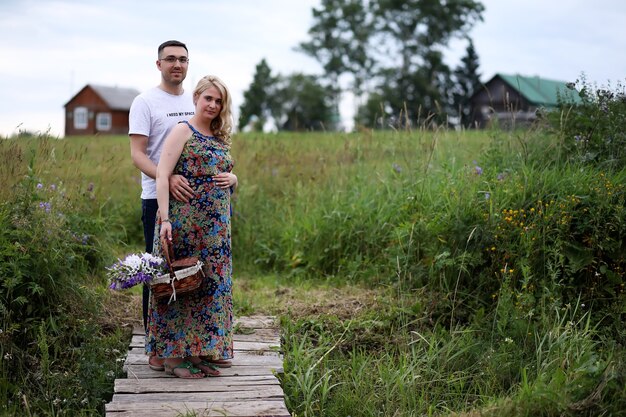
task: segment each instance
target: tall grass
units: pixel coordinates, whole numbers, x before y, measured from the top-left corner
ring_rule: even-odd
[[[2,186],[0,249],[0,415],[94,415],[102,411],[104,402],[112,393],[112,381],[121,371],[121,363],[117,361],[125,351],[127,334],[107,316],[107,301],[112,297],[105,289],[102,273],[128,235],[121,221],[128,216],[118,204],[111,203],[114,187],[104,181],[105,173],[116,170],[116,157],[108,157],[100,143],[100,152],[94,152],[92,145],[56,140],[42,136],[37,138],[0,141]]]
[[[361,140],[358,154],[348,163],[324,168],[326,180],[315,178],[304,192],[302,179],[289,184],[291,173],[260,180],[253,195],[240,194],[243,233],[250,231],[245,259],[272,270],[311,278],[334,276],[371,286],[388,285],[397,289],[398,298],[412,290],[422,291],[408,310],[404,305],[353,317],[359,325],[348,330],[328,316],[285,324],[288,334],[284,385],[291,409],[298,415],[438,415],[476,410],[489,415],[621,415],[626,398],[623,388],[624,354],[624,235],[626,231],[624,204],[624,171],[572,160],[562,161],[559,140],[542,130],[477,132],[485,141],[474,141],[475,151],[462,153],[462,158],[446,152],[445,143],[460,144],[455,136],[395,133],[378,137],[380,143],[368,143],[368,137],[355,136],[352,140]],[[267,181],[277,188],[269,202],[262,197]],[[428,153],[411,153],[411,146],[429,141]],[[303,145],[296,160],[308,160],[315,151]],[[257,237],[247,225],[264,225]],[[343,151],[333,142],[334,156],[336,162]],[[408,155],[400,165],[398,155]],[[248,203],[253,198],[263,206]]]
[[[254,265],[276,271],[311,276],[340,276],[372,283],[394,283],[399,278],[410,287],[430,285],[448,292],[456,290],[455,304],[477,309],[489,304],[504,278],[512,282],[516,291],[527,290],[526,300],[573,299],[584,289],[587,304],[596,298],[607,299],[623,292],[623,238],[625,230],[623,171],[603,172],[589,165],[562,164],[549,156],[558,143],[540,131],[515,132],[429,133],[388,133],[374,139],[365,133],[341,137],[320,135],[299,139],[296,146],[287,146],[296,139],[287,136],[268,138],[242,136],[239,143],[246,145],[246,155],[254,155],[255,163],[244,161],[239,173],[243,184],[235,202],[234,244],[240,265]],[[549,290],[555,273],[561,278],[558,285]]]
[[[542,130],[454,132],[448,131],[361,132],[352,134],[242,134],[235,136],[233,149],[240,186],[233,199],[233,253],[236,274],[277,273],[285,283],[338,282],[388,291],[383,308],[360,311],[344,322],[330,315],[293,320],[285,315],[285,371],[283,382],[290,411],[303,416],[494,415],[618,415],[626,408],[624,347],[625,261],[624,169],[563,156],[572,154],[566,136]],[[40,138],[0,141],[0,173],[8,187],[2,189],[1,221],[9,226],[1,234],[3,326],[0,394],[7,404],[3,411],[27,414],[97,413],[110,390],[120,336],[105,323],[89,320],[105,307],[101,269],[121,251],[140,246],[139,177],[128,156],[128,139],[122,136],[57,140]]]
[[[289,409],[297,416],[412,416],[437,415],[538,416],[623,415],[626,399],[623,388],[626,366],[623,349],[608,343],[606,333],[592,327],[589,313],[579,314],[580,306],[571,306],[542,317],[541,324],[529,325],[523,339],[512,333],[493,334],[484,323],[450,329],[430,325],[422,310],[411,316],[399,303],[385,310],[362,313],[345,322],[325,316],[294,321],[283,319],[285,334],[285,373],[283,381]]]
[[[0,158],[3,162],[0,166],[0,175],[4,185],[0,190],[0,198],[5,202],[15,194],[15,187],[28,176],[39,179],[49,185],[60,181],[64,186],[67,197],[74,202],[83,201],[91,203],[81,205],[80,210],[88,210],[90,215],[106,218],[109,225],[121,244],[132,243],[139,243],[142,239],[141,223],[135,220],[141,216],[139,195],[141,191],[140,178],[138,171],[129,160],[129,138],[122,136],[73,137],[66,139],[56,139],[44,135],[39,137],[6,139],[0,141]]]
[[[379,264],[398,220],[399,209],[407,203],[406,187],[409,179],[416,177],[425,182],[444,166],[460,169],[472,160],[489,141],[484,133],[459,135],[450,131],[433,134],[369,133],[349,135],[313,134],[301,137],[291,137],[285,134],[276,136],[241,136],[233,153],[240,156],[236,169],[242,185],[234,203],[235,211],[234,245],[237,251],[235,255],[244,264],[298,273],[355,275],[367,270],[366,264]]]

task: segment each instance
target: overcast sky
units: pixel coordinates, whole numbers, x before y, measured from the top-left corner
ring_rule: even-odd
[[[142,91],[158,84],[160,75],[155,66],[157,46],[164,40],[177,39],[187,43],[190,53],[190,65],[185,88],[192,89],[201,77],[210,73],[220,76],[231,88],[236,116],[241,103],[243,91],[249,86],[257,63],[264,57],[274,72],[288,74],[293,72],[320,73],[320,67],[314,60],[293,50],[298,43],[307,39],[307,32],[312,22],[311,8],[319,5],[319,0],[241,0],[229,1],[207,0],[148,1],[110,0],[1,0],[0,5],[0,56],[5,60],[0,66],[0,135],[11,135],[20,129],[50,132],[62,137],[64,129],[64,104],[87,83],[134,88]],[[580,0],[485,0],[484,20],[470,32],[480,59],[482,79],[486,81],[496,73],[534,75],[560,80],[573,81],[584,72],[589,80],[602,85],[626,81],[626,0],[597,0],[592,2]],[[454,67],[464,52],[465,43],[458,41],[452,43],[447,55],[447,62]],[[341,108],[344,123],[349,126],[354,105],[346,99]]]

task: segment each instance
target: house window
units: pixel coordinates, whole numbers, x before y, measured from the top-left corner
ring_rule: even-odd
[[[74,109],[74,128],[77,129],[86,129],[88,125],[88,111],[86,107],[78,107]]]
[[[96,129],[99,131],[107,131],[111,129],[112,122],[112,118],[110,113],[98,113],[96,116]]]

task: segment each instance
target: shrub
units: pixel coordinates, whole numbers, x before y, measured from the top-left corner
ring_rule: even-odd
[[[559,111],[553,113],[548,117],[553,128],[559,135],[565,160],[597,165],[604,169],[620,169],[626,167],[626,132],[624,128],[626,124],[626,86],[618,82],[615,87],[607,86],[598,87],[589,83],[583,76],[569,87],[573,90],[577,90],[582,102],[574,104],[567,100],[562,100],[559,106]]]
[[[0,306],[1,330],[0,365],[2,412],[22,414],[41,413],[55,415],[64,410],[73,415],[78,410],[95,410],[102,406],[101,402],[104,395],[111,390],[111,380],[121,370],[115,367],[114,357],[124,348],[118,345],[121,335],[110,337],[102,334],[99,315],[104,297],[96,292],[104,283],[99,273],[111,257],[104,219],[93,215],[92,199],[79,200],[69,196],[81,194],[66,188],[61,181],[47,182],[33,176],[32,163],[29,175],[15,187],[10,199],[0,205],[0,221],[4,225],[0,231]],[[112,353],[112,345],[118,353]]]
[[[505,206],[490,216],[489,223],[491,236],[483,250],[489,257],[481,276],[492,282],[494,300],[503,297],[511,301],[510,310],[515,318],[521,319],[540,315],[555,308],[579,302],[588,309],[592,308],[596,317],[595,321],[601,321],[607,313],[613,317],[605,322],[616,331],[615,320],[620,320],[619,313],[612,314],[613,306],[624,304],[625,269],[624,244],[626,233],[625,197],[622,174],[610,178],[605,174],[591,169],[557,170],[544,169],[525,178],[526,197],[511,205]],[[521,178],[511,178],[509,188],[520,188]]]

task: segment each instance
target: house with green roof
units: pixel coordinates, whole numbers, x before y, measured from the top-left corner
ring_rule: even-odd
[[[530,124],[536,117],[536,113],[539,108],[554,109],[563,101],[575,103],[580,102],[580,98],[575,90],[570,89],[567,82],[547,79],[536,76],[530,77],[519,75],[510,75],[498,73],[482,86],[483,88],[475,92],[470,99],[470,103],[472,110],[472,127],[483,128],[497,122],[500,127],[511,128]]]

